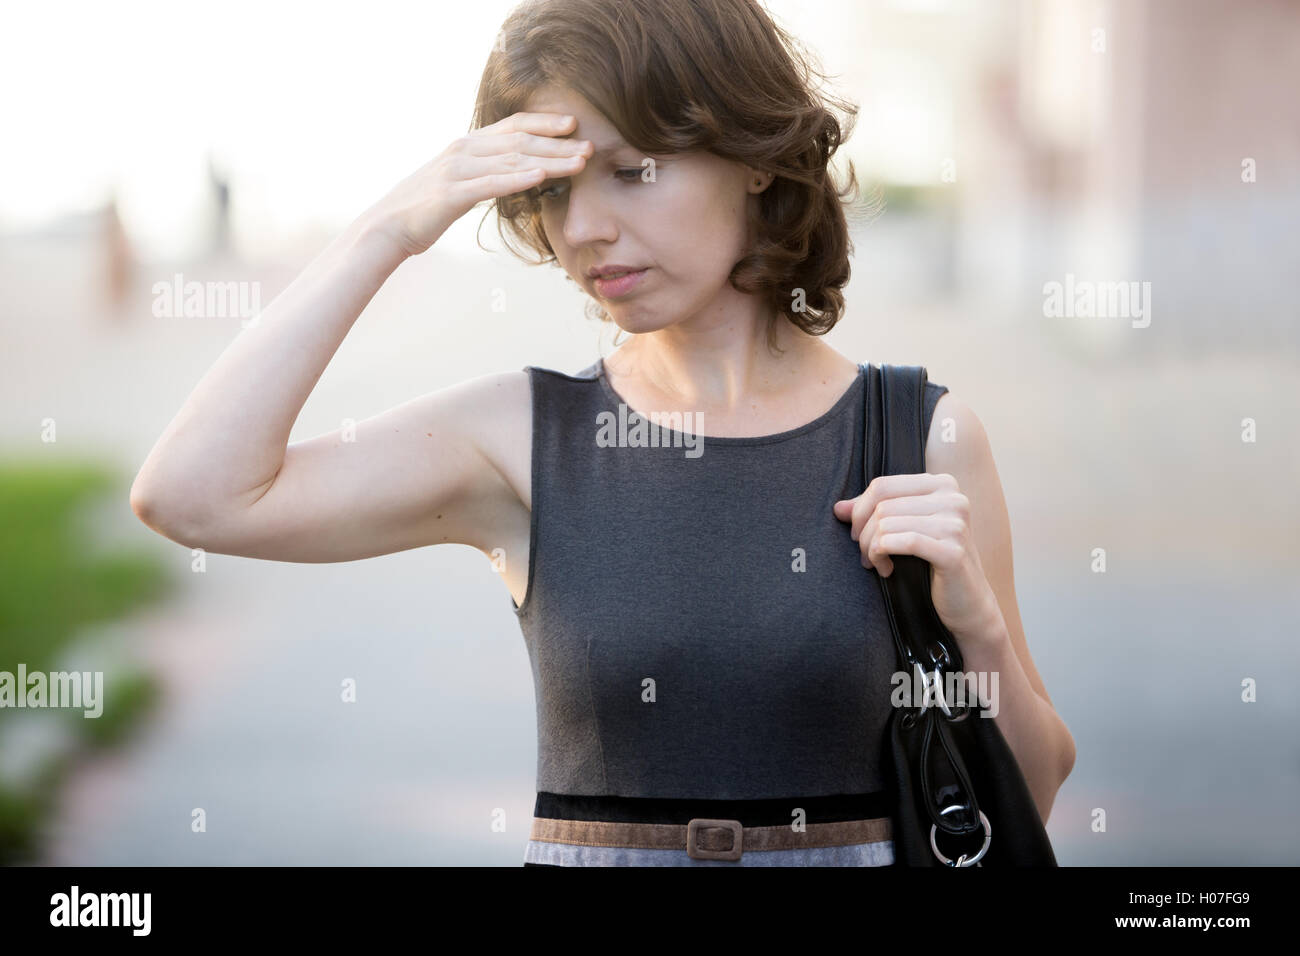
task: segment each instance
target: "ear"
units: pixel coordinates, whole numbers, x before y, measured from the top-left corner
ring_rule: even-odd
[[[774,174],[746,165],[744,169],[747,177],[746,182],[746,189],[750,194],[759,194],[769,187],[775,178]]]

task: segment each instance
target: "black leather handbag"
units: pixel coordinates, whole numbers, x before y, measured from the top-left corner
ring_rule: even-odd
[[[1054,867],[1058,865],[1038,810],[1015,758],[993,718],[968,689],[959,703],[945,698],[946,674],[964,672],[958,642],[943,624],[930,598],[930,563],[914,555],[892,555],[893,572],[880,580],[901,671],[909,675],[910,700],[891,714],[883,742],[885,776],[896,797],[892,813],[895,866]],[[924,473],[923,405],[927,374],[923,366],[868,365],[864,489],[876,475]],[[913,687],[931,683],[933,693],[918,700]]]

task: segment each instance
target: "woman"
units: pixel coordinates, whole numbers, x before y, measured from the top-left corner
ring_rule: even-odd
[[[288,561],[347,561],[444,542],[470,544],[500,564],[531,656],[538,705],[538,796],[525,865],[889,864],[893,858],[880,748],[895,661],[875,573],[890,574],[892,553],[931,561],[934,606],[959,643],[968,669],[1000,673],[999,722],[1045,819],[1073,761],[1073,740],[1052,706],[1027,649],[1015,601],[1008,516],[987,440],[975,413],[939,384],[926,388],[927,474],[884,477],[861,489],[864,369],[820,338],[841,318],[851,250],[841,198],[827,165],[844,135],[788,36],[752,0],[546,0],[518,7],[504,25],[483,77],[472,129],[356,219],[217,360],[152,450],[132,489],[132,506],[144,522],[175,541],[221,553]],[[400,262],[429,248],[459,216],[494,199],[504,236],[555,262],[631,340],[575,375],[536,367],[479,378],[410,401],[357,425],[355,441],[335,433],[288,444],[290,430],[308,395],[359,313]],[[939,440],[945,420],[958,440]]]

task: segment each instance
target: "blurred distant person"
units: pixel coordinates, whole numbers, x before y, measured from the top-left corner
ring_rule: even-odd
[[[213,202],[213,216],[210,240],[210,254],[221,255],[227,252],[229,248],[230,188],[228,179],[217,167],[210,153],[207,164],[209,186]]]
[[[123,321],[127,314],[125,307],[129,299],[134,271],[134,254],[119,213],[117,198],[115,192],[102,209],[101,220],[101,244],[105,273],[105,298],[109,306],[108,312],[117,323]]]

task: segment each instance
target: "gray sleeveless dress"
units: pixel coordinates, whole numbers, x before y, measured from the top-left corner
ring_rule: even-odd
[[[652,421],[629,408],[609,384],[600,361],[574,375],[529,365],[532,400],[532,508],[529,576],[523,604],[515,608],[532,666],[537,708],[537,801],[525,865],[883,865],[893,862],[888,829],[889,801],[880,767],[895,655],[878,582],[831,505],[862,493],[865,369],[830,410],[798,428],[755,438],[708,437],[707,421],[693,435],[689,423]],[[785,830],[801,815],[825,837],[800,846],[752,850],[726,862],[689,853],[677,838],[697,818],[741,821],[748,846],[768,831]],[[923,407],[926,433],[944,386],[928,383]],[[636,840],[617,828],[620,823],[636,824]]]

